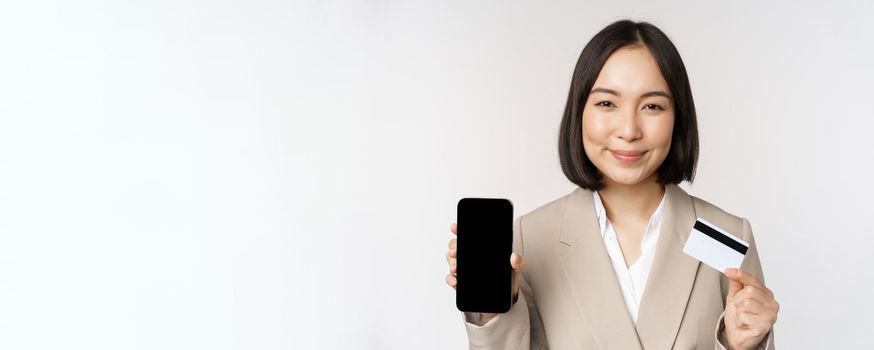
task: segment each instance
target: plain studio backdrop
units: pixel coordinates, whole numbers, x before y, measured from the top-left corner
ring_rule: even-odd
[[[468,342],[452,289],[445,284],[447,245],[458,199],[471,196],[511,198],[517,217],[574,189],[559,168],[556,139],[573,67],[583,47],[598,30],[617,19],[647,20],[661,27],[677,45],[688,69],[698,114],[701,150],[696,181],[684,189],[752,222],[768,285],[781,303],[776,343],[781,349],[874,349],[872,238],[872,138],[874,131],[874,28],[871,3],[650,2],[382,1],[363,2],[203,1],[7,1],[0,3],[0,349],[463,349]]]

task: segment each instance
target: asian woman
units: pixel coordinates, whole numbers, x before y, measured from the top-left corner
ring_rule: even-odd
[[[574,71],[559,134],[557,150],[565,177],[578,186],[571,192],[515,219],[513,253],[509,258],[513,271],[513,305],[507,314],[462,313],[471,349],[774,349],[774,332],[779,306],[771,290],[767,288],[749,221],[685,192],[678,184],[684,181],[693,181],[698,155],[698,135],[695,108],[685,67],[675,46],[661,30],[649,23],[623,20],[611,24],[595,35],[582,51]],[[683,253],[683,247],[699,217],[750,244],[740,269],[716,270]],[[450,268],[445,282],[454,289],[456,246],[452,238],[446,256]]]

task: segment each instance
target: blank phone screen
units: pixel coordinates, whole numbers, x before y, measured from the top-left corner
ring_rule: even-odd
[[[510,264],[513,236],[513,214],[512,203],[506,199],[476,198],[463,198],[458,202],[457,223],[457,268],[456,303],[459,310],[469,312],[503,313],[510,310],[512,298],[512,268]]]

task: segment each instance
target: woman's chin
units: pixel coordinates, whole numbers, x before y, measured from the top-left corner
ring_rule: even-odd
[[[620,174],[622,175],[617,174],[616,176],[608,176],[613,184],[620,185],[629,186],[638,184],[645,180],[648,177],[637,174]]]

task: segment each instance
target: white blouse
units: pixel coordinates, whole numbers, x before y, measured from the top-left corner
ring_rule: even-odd
[[[662,220],[666,193],[658,207],[652,215],[647,226],[641,244],[641,255],[630,267],[626,266],[625,260],[613,227],[607,217],[606,212],[598,192],[593,190],[595,207],[602,236],[621,290],[629,314],[632,320],[636,323],[641,299],[643,295],[649,273],[651,269]]]

